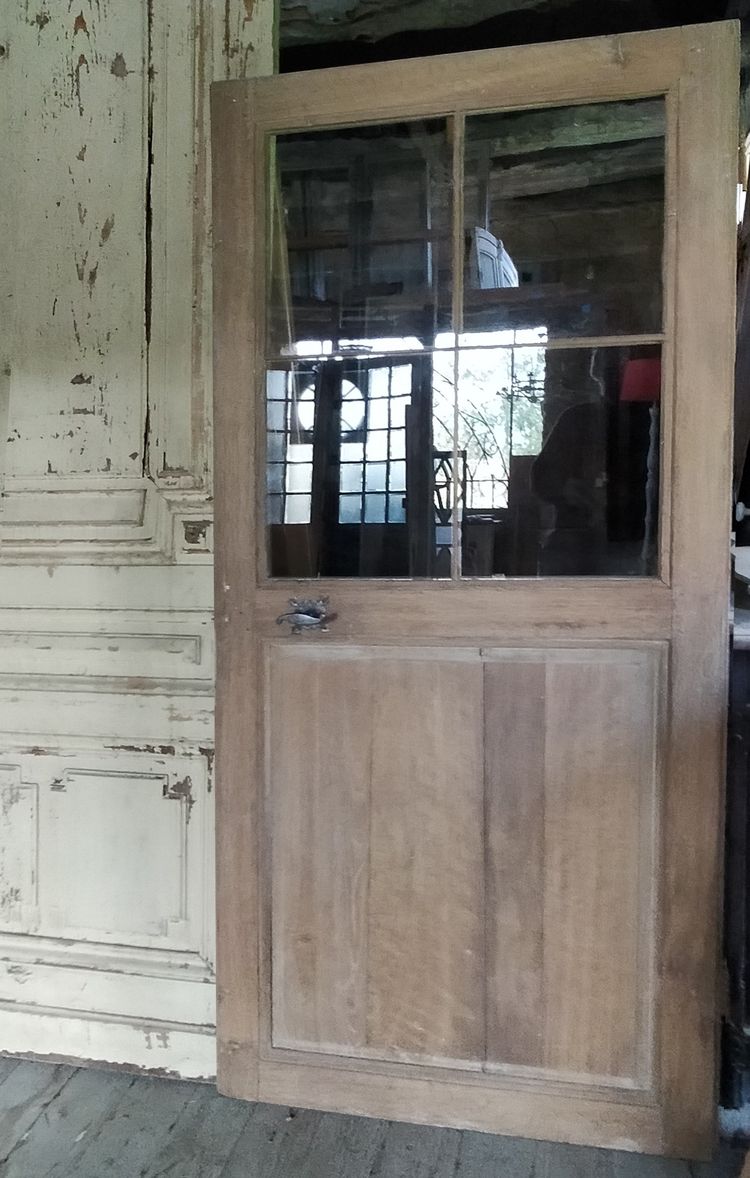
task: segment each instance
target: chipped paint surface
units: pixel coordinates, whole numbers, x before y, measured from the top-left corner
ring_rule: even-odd
[[[211,608],[210,249],[208,86],[212,78],[270,71],[274,59],[271,0],[70,0],[20,0],[0,16],[0,72],[16,98],[8,142],[10,167],[0,169],[0,251],[0,304],[11,313],[0,316],[0,547],[4,589],[0,610],[0,1034],[8,1051],[96,1059],[183,1075],[213,1075],[213,664]]]
[[[144,164],[142,108],[146,49],[143,18],[138,5],[123,5],[112,0],[82,0],[80,5],[51,4],[42,7],[28,0],[18,8],[12,36],[11,84],[18,99],[13,104],[10,147],[14,176],[12,243],[14,282],[6,350],[12,358],[10,413],[13,429],[7,447],[7,477],[139,474],[139,464],[129,456],[141,446],[144,396]],[[127,73],[121,76],[119,61],[128,61]]]

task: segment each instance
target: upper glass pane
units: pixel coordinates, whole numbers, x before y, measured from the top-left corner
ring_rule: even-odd
[[[463,344],[484,343],[482,336],[500,329],[539,330],[540,339],[660,333],[662,328],[662,254],[664,215],[665,103],[660,98],[480,115],[466,119],[464,207],[465,255]]]
[[[452,160],[445,119],[276,136],[272,199],[276,209],[270,292],[269,353],[273,356],[313,356],[342,350],[401,350],[431,345],[435,332],[450,327],[451,197]]]

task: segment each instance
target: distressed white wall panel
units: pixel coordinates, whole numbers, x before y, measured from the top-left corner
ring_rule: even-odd
[[[141,473],[144,423],[144,307],[145,175],[144,66],[146,59],[146,5],[108,0],[81,0],[75,6],[26,2],[18,5],[10,36],[9,71],[14,96],[11,140],[14,176],[12,337],[10,343],[10,427],[6,471],[10,477],[101,472],[130,475]]]
[[[37,917],[37,890],[38,788],[35,782],[23,781],[21,763],[4,763],[0,757],[0,927],[33,927]]]
[[[193,1027],[170,1021],[116,1018],[91,1014],[75,1016],[53,1008],[42,1008],[15,1003],[0,1003],[0,1041],[4,1053],[56,1059],[82,1060],[156,1072],[177,1077],[207,1079],[216,1076],[216,1042],[213,1028]]]
[[[211,611],[213,598],[213,569],[207,565],[186,565],[180,568],[165,566],[88,566],[50,564],[45,566],[3,565],[0,569],[1,598],[0,603],[0,619],[5,617],[5,610],[22,609],[98,610],[165,611]]]
[[[171,685],[179,691],[179,680],[191,680],[197,690],[212,690],[214,671],[214,639],[211,618],[205,614],[174,611],[78,611],[17,609],[0,611],[0,684],[19,677],[34,677],[33,686],[54,684],[71,677],[93,686],[95,681],[113,682],[126,681],[121,687],[132,690],[150,681]]]
[[[188,820],[194,804],[192,779],[187,775],[177,782],[165,774],[93,769],[66,769],[45,794],[40,817],[40,933],[109,942],[184,948],[191,942],[187,898]]]
[[[0,7],[0,79],[14,99],[11,123],[0,150],[0,590],[0,1044],[4,1051],[87,1059],[199,1077],[215,1075],[213,953],[212,620],[210,160],[208,90],[211,79],[272,72],[275,58],[274,0],[83,0],[70,4],[21,0]]]
[[[5,936],[0,933],[0,1002],[20,1002],[27,1006],[46,1007],[53,996],[55,1008],[77,1014],[117,1015],[137,1019],[152,1019],[211,1027],[215,1021],[215,992],[213,973],[206,963],[190,954],[148,952],[138,955],[110,946],[61,947],[57,941],[35,937]]]
[[[9,904],[0,910],[0,929],[18,929],[21,913],[26,915],[28,933],[137,948],[192,951],[208,961],[212,958],[213,809],[207,756],[174,756],[174,750],[134,752],[72,749],[55,754],[18,750],[0,761],[0,805],[11,817],[13,841],[1,844],[0,881],[7,881]]]
[[[72,733],[77,737],[97,738],[104,747],[126,751],[136,748],[175,746],[183,742],[210,746],[213,740],[213,698],[207,694],[204,702],[192,695],[164,694],[160,692],[123,694],[115,692],[87,692],[76,683],[70,692],[14,688],[0,691],[0,748],[8,741],[49,748]]]

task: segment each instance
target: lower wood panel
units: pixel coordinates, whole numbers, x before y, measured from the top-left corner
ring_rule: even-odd
[[[488,846],[487,972],[488,1063],[525,1065],[585,1079],[645,1087],[649,1081],[652,1029],[655,883],[654,856],[660,732],[659,697],[661,647],[632,650],[489,651],[485,665]]]
[[[267,710],[268,828],[270,836],[271,1048],[492,1072],[509,1072],[554,1083],[647,1091],[652,1080],[656,812],[659,780],[661,643],[627,647],[502,648],[350,646],[325,643],[274,643],[269,651]]]
[[[347,648],[299,651],[281,647],[273,657],[271,675],[270,807],[272,830],[273,1043],[280,1046],[430,1061],[478,1061],[484,1049],[483,970],[482,717],[482,667],[477,651],[442,652]]]

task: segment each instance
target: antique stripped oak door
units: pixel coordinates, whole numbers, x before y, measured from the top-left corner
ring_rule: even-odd
[[[217,497],[219,1088],[233,1096],[522,1135],[697,1156],[711,1150],[713,1133],[727,614],[738,30],[730,23],[217,84],[214,89],[216,493]]]

